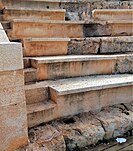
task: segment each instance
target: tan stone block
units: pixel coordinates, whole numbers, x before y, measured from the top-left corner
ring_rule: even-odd
[[[0,58],[0,71],[15,70],[22,69],[23,67],[23,56],[22,51],[21,44],[17,43],[3,42],[1,43],[0,44],[0,55],[1,53]]]
[[[43,56],[47,55],[45,56],[58,55],[66,55],[67,53],[67,46],[69,39],[63,38],[36,38],[34,39],[25,39],[24,42],[24,56]]]
[[[18,86],[20,87],[6,87],[8,88],[4,87],[0,87],[0,106],[2,106],[11,104],[19,102],[25,101],[24,88],[23,86]]]
[[[131,21],[133,18],[133,10],[129,9],[97,9],[93,11],[92,14],[93,18],[97,20],[102,20],[106,21],[111,20],[126,20]]]
[[[0,150],[3,151],[13,151],[19,147],[28,143],[28,139],[27,124],[27,119],[26,106],[25,102],[23,102],[21,103],[15,104],[7,106],[0,107],[0,122],[1,120],[0,129],[1,130],[0,137]]]
[[[51,93],[51,99],[57,102],[58,110],[57,108],[58,117],[62,117],[72,115],[78,114],[83,112],[87,112],[91,110],[96,110],[101,108],[99,100],[99,96],[97,92],[98,91],[89,92],[85,93],[69,94],[71,95],[58,96],[58,98],[55,94],[54,96],[54,92],[50,89]]]
[[[54,8],[61,8],[59,6],[60,2],[59,4],[60,1],[55,1],[53,2],[51,1],[52,2],[48,1],[44,0],[46,1],[34,0],[20,0],[22,1],[18,3],[18,0],[2,0],[3,4],[7,6],[15,7],[19,8],[26,7],[33,9],[37,8],[40,9],[47,9],[45,8],[49,9],[47,8],[54,9],[52,8],[56,9]]]
[[[133,101],[133,86],[124,86],[126,87],[121,87],[109,89],[104,90],[100,91],[99,96],[101,107],[110,106],[115,104],[124,103],[128,103]]]
[[[63,9],[50,9],[52,10],[46,9],[38,9],[20,8],[22,9],[15,7],[17,8],[6,7],[4,11],[4,15],[3,16],[4,20],[20,19],[38,19],[53,20],[65,20],[65,10]]]
[[[26,38],[58,38],[75,38],[73,37],[79,38],[84,37],[83,32],[83,23],[85,22],[78,22],[60,21],[56,21],[38,20],[33,20],[33,19],[26,21],[28,20],[21,20],[17,19],[19,20],[14,20],[12,23],[12,31],[11,31],[8,33],[9,37],[13,38],[17,38],[21,39]]]
[[[114,59],[110,60],[106,59],[108,60],[94,60],[84,61],[78,62],[80,61],[64,62],[43,64],[38,65],[37,70],[36,77],[37,75],[37,80],[54,79],[64,78],[69,77],[84,76],[88,75],[101,74],[110,74],[114,73],[115,69],[116,60]],[[108,69],[107,67],[108,65]],[[88,70],[89,69],[91,70]]]
[[[0,87],[6,88],[9,87],[17,87],[25,85],[24,84],[24,75],[23,70],[18,70],[16,71],[8,71],[0,72]]]

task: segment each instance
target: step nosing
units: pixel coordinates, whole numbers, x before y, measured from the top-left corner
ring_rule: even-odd
[[[66,10],[64,9],[37,9],[27,8],[21,7],[23,8],[17,8],[9,7],[5,7],[5,11],[14,11],[12,10],[17,11],[34,11],[47,12],[66,12]]]
[[[97,55],[93,56],[95,55],[91,56],[81,56],[79,57],[78,55],[74,57],[69,56],[63,57],[62,56],[58,57],[52,57],[54,58],[50,57],[42,57],[44,58],[40,57],[35,57],[29,58],[30,60],[37,61],[38,64],[46,63],[50,63],[63,62],[70,62],[85,61],[89,61],[93,60],[91,61],[95,60],[93,61],[98,60],[116,60],[118,56],[109,56],[105,55],[105,56],[100,55],[100,56]]]
[[[56,95],[66,95],[70,94],[86,92],[99,90],[112,88],[121,87],[132,85],[133,85],[133,75],[125,74],[121,75],[106,75],[88,76],[75,78],[71,78],[62,80],[58,80],[58,82],[56,82],[52,85],[49,87],[52,89],[58,94]]]
[[[61,41],[70,41],[70,38],[25,38],[24,40],[31,42],[37,42],[50,41],[58,41],[56,42]]]
[[[29,22],[33,23],[31,22],[40,23],[38,22],[43,23],[50,23],[53,24],[51,23],[56,24],[54,23],[61,24],[83,24],[86,22],[84,21],[67,21],[63,20],[65,21],[61,20],[63,21],[59,20],[52,20],[38,19],[13,19],[13,22],[21,22],[19,23],[23,22],[21,23],[25,22]]]
[[[91,91],[95,91],[105,89],[113,88],[122,87],[126,86],[133,85],[133,81],[131,82],[125,82],[117,84],[111,84],[99,86],[90,87],[86,88],[84,88],[81,90],[77,89],[66,91],[58,92],[60,91],[56,90],[56,87],[55,89],[57,93],[59,96],[73,94],[78,93],[82,93]]]

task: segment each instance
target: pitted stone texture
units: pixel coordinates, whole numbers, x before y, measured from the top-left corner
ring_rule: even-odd
[[[0,106],[3,106],[16,103],[21,102],[23,102],[25,100],[24,89],[23,91],[24,87],[23,88],[24,81],[23,72],[22,70],[19,70],[15,71],[8,71],[0,72]]]
[[[1,132],[0,139],[0,149],[3,151],[12,151],[23,145],[26,145],[28,143],[27,128],[27,122],[26,106],[25,102],[20,102],[22,103],[18,103],[11,105],[4,106],[0,107],[0,122],[1,120],[0,128]]]
[[[133,73],[133,56],[131,55],[125,55],[127,56],[123,57],[122,56],[118,58],[116,66],[116,73]]]
[[[80,39],[73,39],[69,42],[68,47],[68,54],[72,55],[70,54],[81,55],[94,54],[98,53],[98,52],[100,45],[100,38],[84,38]]]
[[[123,36],[119,37],[98,37],[92,38],[94,37],[86,38],[72,38],[70,42],[68,44],[68,54],[73,54],[77,55],[86,54],[84,55],[91,54],[103,54],[120,53],[124,53],[133,52],[133,48],[132,50],[133,44],[133,36]]]
[[[122,37],[103,37],[101,38],[100,53],[115,53],[119,52],[117,53],[123,52],[121,53],[132,52],[133,50],[133,36],[126,36]]]
[[[3,14],[4,12],[3,19],[6,20],[21,19],[38,19],[53,20],[64,20],[65,18],[65,11],[64,9],[60,10],[62,9],[37,9],[21,8],[5,7],[4,11]]]
[[[67,123],[67,119],[60,123],[55,123],[55,127],[61,131],[63,132],[63,134],[67,147],[68,150],[72,150],[73,151],[77,149],[75,148],[82,148],[88,145],[94,144],[100,140],[102,140],[105,134],[105,132],[100,123],[97,119],[96,119],[89,113],[84,113],[80,115],[78,115],[70,119],[70,121],[72,120],[73,122],[69,124],[65,124],[65,122]],[[69,122],[69,119],[68,120]]]
[[[13,70],[23,69],[23,59],[22,61],[23,56],[22,51],[21,44],[15,43],[6,42],[2,42],[1,44],[0,42],[0,55],[1,53],[0,58],[0,71],[4,71]]]

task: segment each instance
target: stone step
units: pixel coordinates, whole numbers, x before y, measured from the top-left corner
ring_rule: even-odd
[[[99,74],[111,74],[115,72],[115,67],[117,59],[117,56],[113,56],[109,55],[110,56],[104,55],[95,55],[97,56],[91,55],[83,55],[76,56],[72,55],[74,56],[60,56],[46,57],[42,57],[30,58],[32,67],[36,68],[36,77],[37,81],[49,79],[57,79],[69,77],[81,76]]]
[[[57,103],[58,109],[58,116],[61,117],[78,114],[84,112],[92,111],[101,109],[102,107],[114,105],[114,104],[127,103],[133,101],[133,75],[128,75],[124,74],[126,75],[114,75],[94,76],[90,76],[77,78],[73,78],[61,80],[57,81],[54,85],[49,87],[50,95],[51,100]]]
[[[37,56],[44,56],[59,55],[63,55],[67,54],[67,48],[68,42],[71,40],[68,38],[33,38],[29,39],[25,39],[23,40],[24,50],[24,56],[34,56],[32,57]]]
[[[98,37],[80,38],[72,38],[71,40],[68,44],[68,54],[71,55],[80,55],[97,54],[106,54],[123,53],[132,53],[133,51],[133,36],[120,36],[118,37]]]
[[[36,81],[36,69],[32,68],[25,68],[24,71],[24,76],[25,80],[24,78],[26,84],[31,83],[37,82]]]
[[[92,16],[95,20],[102,20],[106,21],[111,20],[126,20],[130,21],[133,20],[133,10],[131,9],[95,9],[94,11],[93,9]]]
[[[53,102],[53,101],[49,101],[47,102],[43,103],[45,102],[38,103],[27,105],[27,113],[28,127],[32,127],[38,125],[42,123],[48,122],[56,118],[57,118],[55,111],[56,105],[57,107],[56,103]]]
[[[23,8],[18,8],[10,7],[6,7],[3,12],[4,13],[3,18],[5,20],[20,19],[39,19],[54,20],[65,20],[65,12],[67,12],[63,9],[39,9]]]
[[[12,22],[12,31],[9,32],[9,37],[14,39],[15,38],[17,39],[32,38],[67,38],[67,37],[74,38],[74,37],[79,38],[83,37],[83,23],[85,22],[80,21],[80,22],[62,21],[53,21],[43,20],[21,19],[14,19]]]
[[[54,21],[42,20],[22,19],[14,19],[11,24],[12,30],[10,31],[8,31],[8,35],[10,38],[11,39],[15,39],[34,38],[69,38],[81,38],[85,37],[104,36],[123,36],[121,35],[128,36],[132,36],[133,34],[133,22],[131,21],[107,21],[109,22],[101,21],[90,21],[85,23],[84,21],[79,21],[75,22],[69,21]]]
[[[30,58],[25,57],[24,60],[29,60],[31,66],[37,70],[33,72],[28,72],[27,77],[24,78],[28,80],[25,82],[33,82],[45,80],[50,79],[59,79],[69,77],[67,78],[73,77],[91,75],[108,74],[127,73],[133,73],[133,54],[118,54],[114,55],[77,55],[63,56],[43,57],[28,57]]]
[[[132,20],[128,21],[124,20],[116,20],[118,21],[113,20],[111,21],[92,21],[94,22],[87,24],[87,22],[84,26],[84,31],[85,35],[83,36],[88,37],[92,37],[96,36],[94,37],[103,36],[132,36],[133,34],[133,22]]]
[[[32,104],[43,102],[47,102],[49,100],[48,91],[48,87],[51,83],[52,85],[52,81],[45,81],[41,82],[37,82],[33,84],[25,85],[25,91],[26,103],[27,105]]]

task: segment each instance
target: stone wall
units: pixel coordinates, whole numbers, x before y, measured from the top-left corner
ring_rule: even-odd
[[[0,150],[3,151],[12,151],[19,147],[20,146],[27,144],[28,140],[27,125],[27,117],[26,106],[24,90],[24,85],[23,64],[23,60],[21,44],[15,43],[10,43],[8,39],[3,28],[0,23],[0,122],[1,120],[0,129],[1,133],[0,134]]]

